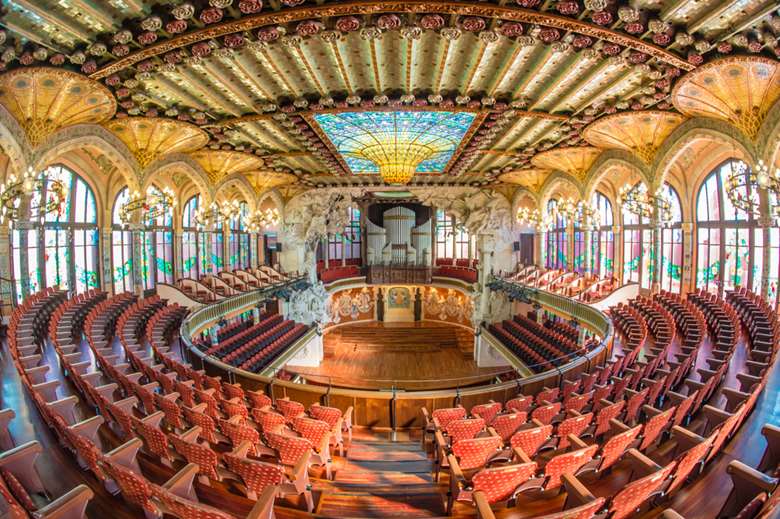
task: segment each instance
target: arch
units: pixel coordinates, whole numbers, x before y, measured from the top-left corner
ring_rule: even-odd
[[[193,183],[201,196],[201,203],[208,205],[215,200],[215,190],[210,181],[207,174],[197,162],[188,155],[181,153],[174,153],[164,156],[153,163],[146,169],[143,186],[144,189],[160,176],[179,172],[187,176]]]
[[[42,169],[55,162],[59,157],[72,150],[88,147],[95,148],[108,157],[111,162],[115,165],[131,190],[141,190],[138,162],[126,146],[113,134],[101,126],[90,124],[82,124],[69,127],[58,131],[48,138],[43,145],[36,149],[34,154],[30,161],[37,169]]]
[[[650,175],[647,166],[636,157],[630,153],[624,150],[608,150],[600,154],[585,176],[585,184],[583,190],[584,195],[583,199],[588,200],[592,197],[597,187],[606,175],[618,168],[638,175],[640,179],[649,185]]]
[[[29,162],[30,148],[26,135],[16,119],[9,113],[5,107],[0,104],[0,146],[9,158],[11,172],[19,176],[26,168]]]
[[[275,205],[280,214],[281,220],[280,225],[285,222],[285,213],[286,205],[280,192],[275,187],[258,195],[257,200],[257,208],[261,208],[266,199],[270,199]]]
[[[755,145],[735,127],[725,122],[707,118],[693,118],[685,122],[675,129],[667,138],[657,152],[651,168],[651,176],[653,183],[648,185],[652,188],[660,185],[666,180],[666,176],[671,167],[690,146],[700,140],[705,140],[711,143],[715,142],[723,144],[726,148],[723,152],[722,157],[710,159],[720,162],[729,156],[742,155],[742,159],[752,167],[757,163],[758,155]],[[699,182],[695,182],[690,185],[695,187]],[[736,151],[728,153],[732,149]],[[707,175],[707,171],[701,173]]]
[[[214,194],[215,198],[219,194],[221,190],[231,187],[235,187],[244,197],[245,201],[247,202],[249,211],[252,212],[258,207],[256,194],[254,189],[245,175],[238,173],[233,173],[222,179],[214,188]]]
[[[512,201],[511,212],[511,217],[512,225],[514,226],[516,222],[516,216],[522,201],[526,199],[531,199],[533,203],[533,208],[539,209],[539,197],[537,194],[525,187],[521,187],[515,191]]]
[[[579,199],[582,199],[583,193],[580,182],[574,177],[566,173],[559,171],[555,171],[546,178],[539,191],[539,206],[543,211],[546,207],[547,203],[555,191],[559,186],[567,184],[571,186]]]
[[[763,158],[766,163],[770,165],[777,164],[780,160],[780,101],[777,101],[768,112],[756,138],[756,143],[759,153],[759,158]]]

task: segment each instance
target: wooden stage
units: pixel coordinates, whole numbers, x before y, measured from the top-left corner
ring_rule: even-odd
[[[481,384],[512,368],[478,368],[473,358],[474,335],[470,330],[440,322],[425,321],[414,323],[393,323],[371,322],[345,325],[326,332],[323,338],[324,348],[324,359],[319,368],[285,366],[286,371],[301,375],[312,383],[331,384],[335,386],[362,389],[389,389],[394,386],[400,389],[445,389]]]

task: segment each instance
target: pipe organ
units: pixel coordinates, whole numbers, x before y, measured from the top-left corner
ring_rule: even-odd
[[[367,261],[368,265],[386,264],[413,266],[430,264],[431,246],[431,219],[417,226],[417,215],[414,210],[403,206],[396,206],[381,212],[382,226],[376,224],[370,220],[367,220],[366,234],[367,238]]]

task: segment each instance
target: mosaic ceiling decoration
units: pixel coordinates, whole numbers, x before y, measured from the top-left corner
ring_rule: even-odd
[[[202,148],[208,141],[208,135],[197,126],[179,121],[159,118],[135,117],[127,117],[113,120],[106,124],[107,128],[123,141],[134,155],[142,170],[159,158],[167,154],[180,152],[185,153]]]
[[[110,119],[116,111],[116,102],[111,92],[101,85],[79,74],[63,70],[41,67],[35,67],[26,69],[17,69],[0,75],[0,103],[13,115],[23,128],[31,145],[36,146],[52,133],[61,128],[80,123],[97,123]]]
[[[228,175],[236,173],[247,174],[252,174],[264,167],[264,161],[260,158],[251,154],[232,151],[204,149],[191,154],[191,155],[200,165],[206,173],[210,181],[215,185]]]
[[[241,152],[263,161],[261,171],[298,181],[296,186],[378,183],[378,177],[360,157],[342,154],[320,128],[317,117],[354,111],[373,112],[431,111],[472,114],[474,119],[439,175],[425,173],[433,159],[419,160],[411,185],[490,184],[538,166],[531,159],[552,150],[586,147],[582,132],[590,124],[609,114],[680,110],[687,116],[703,115],[729,120],[750,134],[765,114],[766,99],[776,99],[777,77],[771,72],[775,87],[760,79],[739,86],[730,67],[741,60],[748,77],[764,75],[761,65],[779,56],[780,16],[776,0],[672,0],[668,1],[540,0],[377,1],[305,0],[233,0],[92,2],[85,0],[23,0],[6,3],[0,21],[0,70],[30,70],[44,64],[88,76],[114,93],[117,118],[143,116],[197,124],[207,133],[209,151]],[[628,147],[639,156],[649,157],[644,141]],[[746,99],[739,92],[757,92],[766,89],[764,100]],[[705,72],[718,80],[702,84]],[[69,120],[41,135],[75,122]],[[730,101],[718,104],[726,91]],[[447,155],[439,154],[438,170]],[[623,138],[611,136],[614,146]],[[690,95],[691,87],[703,95]]]
[[[649,111],[627,112],[603,117],[592,123],[583,131],[583,136],[586,141],[595,146],[606,149],[622,149],[633,153],[646,163],[651,164],[657,150],[663,142],[686,118],[682,115],[671,112]]]
[[[378,174],[386,177],[388,168],[398,167],[410,176],[407,181],[415,174],[440,174],[445,172],[457,148],[475,120],[475,114],[467,112],[423,111],[397,111],[389,112],[368,111],[316,114],[314,119],[333,147],[341,156],[352,174]]]
[[[532,161],[533,165],[539,168],[551,170],[557,170],[565,172],[571,175],[577,179],[582,180],[601,152],[599,149],[587,146],[577,146],[550,150],[535,155]]]
[[[780,62],[774,60],[739,57],[731,57],[710,63],[681,79],[675,87],[672,96],[675,107],[686,115],[710,117],[727,121],[739,128],[749,137],[754,138],[769,109],[780,97]]]

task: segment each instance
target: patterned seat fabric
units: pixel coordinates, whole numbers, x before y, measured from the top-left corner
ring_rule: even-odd
[[[676,409],[675,407],[672,407],[648,419],[644,424],[643,437],[639,447],[640,452],[646,449],[656,441],[671,419],[674,414]]]
[[[189,407],[193,407],[195,404],[195,392],[191,385],[186,383],[177,381],[175,385],[176,391],[180,394],[180,398],[184,406]]]
[[[534,456],[542,445],[549,439],[553,431],[553,425],[546,425],[544,426],[521,430],[515,433],[510,440],[510,445],[514,448],[518,447],[522,449],[524,453],[530,457]]]
[[[621,490],[612,500],[610,507],[611,519],[622,519],[634,515],[639,507],[657,491],[660,489],[664,481],[671,473],[676,463],[673,462],[660,470],[654,473],[630,483]]]
[[[155,487],[154,492],[155,497],[159,500],[165,509],[166,513],[174,516],[180,519],[236,519],[234,516],[212,507],[182,498],[171,492],[160,487]]]
[[[142,508],[146,512],[153,516],[157,516],[158,512],[157,508],[152,501],[153,489],[149,481],[126,468],[120,465],[105,461],[102,462],[107,473],[115,482],[119,488],[125,500]]]
[[[547,388],[539,392],[536,396],[535,400],[537,405],[542,405],[546,402],[554,403],[558,398],[559,392],[559,388]]]
[[[572,394],[569,398],[564,401],[564,409],[567,411],[574,411],[581,412],[588,404],[593,396],[593,392],[591,392],[579,395],[577,394]]]
[[[250,403],[252,407],[259,409],[265,407],[272,405],[272,399],[268,396],[262,393],[251,391],[246,392],[246,397]]]
[[[222,389],[227,399],[237,398],[242,401],[243,401],[245,397],[245,393],[243,389],[238,385],[226,383],[222,385]]]
[[[198,465],[200,474],[214,480],[220,480],[217,470],[218,461],[218,455],[210,448],[197,443],[188,442],[175,435],[171,435],[170,440],[173,445],[175,450],[189,462]]]
[[[287,421],[291,421],[296,418],[305,413],[305,407],[300,403],[295,401],[283,399],[277,399],[276,402],[276,406],[281,412]]]
[[[492,426],[494,429],[504,441],[508,441],[517,429],[527,421],[527,414],[524,412],[517,412],[509,414],[503,414],[496,416],[493,421]]]
[[[553,404],[536,407],[531,414],[531,418],[539,420],[542,423],[546,425],[551,423],[555,416],[556,416],[560,413],[562,405],[559,401]]]
[[[481,418],[476,418],[472,419],[462,419],[449,422],[445,429],[453,445],[454,444],[462,440],[474,438],[477,434],[485,428],[485,421]]]
[[[219,411],[219,407],[217,399],[207,392],[199,390],[195,391],[200,403],[204,403],[207,405],[206,410],[206,414],[213,418],[218,418],[220,415]]]
[[[285,480],[285,475],[284,468],[280,466],[240,457],[230,454],[224,454],[223,458],[227,466],[231,471],[240,476],[249,490],[257,494],[261,493],[267,486],[281,485]]]
[[[562,449],[568,447],[570,443],[568,437],[569,434],[579,437],[589,426],[593,418],[593,413],[588,413],[583,415],[571,417],[566,419],[559,424],[557,428],[556,433],[559,438],[557,448]]]
[[[466,417],[466,412],[465,408],[457,407],[455,408],[447,408],[434,410],[432,413],[432,418],[436,419],[441,427],[445,429],[451,421],[463,419]]]
[[[667,490],[667,494],[674,492],[678,487],[682,485],[698,463],[701,462],[715,440],[715,436],[712,435],[701,442],[678,457],[674,478],[671,482]]]
[[[201,427],[199,438],[203,439],[208,442],[214,444],[218,442],[216,435],[216,425],[214,419],[209,415],[184,407],[184,415],[187,421],[192,425]]]
[[[508,410],[520,412],[525,412],[529,411],[533,403],[533,397],[520,396],[510,400],[506,404],[506,409]]]
[[[168,448],[168,437],[158,428],[147,424],[135,417],[131,417],[132,421],[136,431],[144,440],[147,447],[151,453],[163,459],[172,460],[172,456]]]
[[[518,487],[527,481],[532,477],[536,470],[537,466],[535,462],[519,464],[493,468],[483,469],[472,477],[473,491],[480,491],[484,492],[489,503],[493,504],[501,502],[510,498]],[[464,495],[458,496],[458,500],[466,500],[471,501],[472,492],[469,492]]]
[[[11,471],[5,468],[0,468],[0,476],[10,492],[17,501],[29,512],[35,512],[37,508],[26,489]]]
[[[641,424],[635,427],[622,432],[613,436],[603,445],[601,455],[601,461],[598,470],[603,471],[610,467],[619,460],[628,447],[637,437],[641,429]]]
[[[223,400],[221,404],[224,411],[228,416],[228,417],[239,416],[246,419],[249,415],[249,411],[242,401],[237,401]]]
[[[314,418],[326,422],[332,428],[336,425],[338,421],[342,416],[341,410],[337,408],[314,405],[309,408],[309,414]]]
[[[502,404],[499,402],[492,402],[485,404],[480,404],[471,408],[471,416],[480,417],[490,426],[496,416],[502,409]]]
[[[183,428],[184,426],[182,419],[182,414],[181,409],[175,401],[165,398],[161,395],[155,393],[154,397],[158,407],[165,415],[165,419],[168,424],[173,427],[179,429]]]
[[[602,497],[583,505],[557,513],[543,516],[537,519],[590,519],[595,516],[598,511],[604,506],[606,499]]]
[[[21,504],[15,499],[10,490],[6,485],[4,481],[0,480],[0,497],[5,503],[6,509],[6,513],[9,519],[29,519],[29,516]]]
[[[594,444],[587,447],[555,456],[545,465],[545,473],[546,479],[545,490],[558,488],[561,484],[561,476],[565,474],[574,474],[584,465],[590,461],[598,449],[598,445]]]
[[[302,455],[309,451],[313,450],[311,442],[304,438],[299,438],[286,436],[276,433],[270,432],[265,434],[269,446],[278,452],[280,460],[282,464],[291,466],[295,465]]]
[[[260,441],[260,433],[254,428],[246,425],[238,424],[225,420],[220,420],[220,428],[222,432],[230,441],[232,445],[236,446],[240,445],[243,441],[248,441],[253,445],[252,452],[254,452],[254,448]]]
[[[596,426],[594,434],[597,437],[607,432],[611,429],[611,425],[610,421],[620,415],[625,404],[624,400],[612,404],[601,409],[596,416]]]
[[[262,411],[256,408],[252,408],[251,413],[254,420],[260,427],[263,433],[266,434],[270,432],[276,432],[281,428],[285,426],[286,422],[285,417],[272,411]]]
[[[297,432],[304,438],[308,440],[317,448],[321,445],[323,438],[330,433],[331,427],[324,421],[304,417],[300,417],[293,420],[293,429]]]
[[[459,466],[463,470],[472,470],[484,466],[493,455],[500,451],[503,444],[502,438],[495,436],[462,440],[455,443],[452,448],[453,454],[457,457]]]

